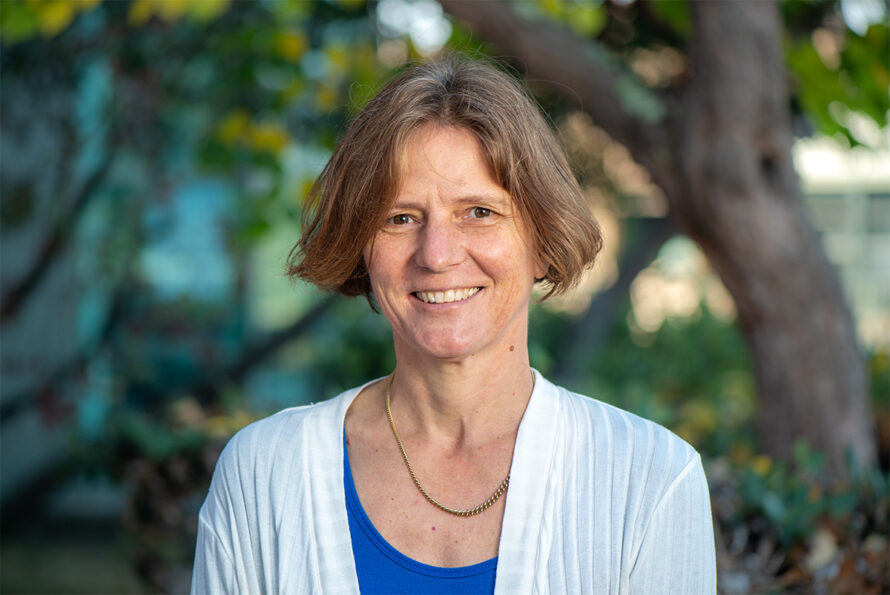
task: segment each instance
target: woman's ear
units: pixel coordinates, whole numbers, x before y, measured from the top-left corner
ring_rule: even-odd
[[[543,281],[546,277],[550,267],[549,263],[545,260],[541,254],[537,254],[535,260],[534,277],[536,282]]]

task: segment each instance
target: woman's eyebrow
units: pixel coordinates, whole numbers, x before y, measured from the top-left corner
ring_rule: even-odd
[[[454,204],[465,206],[477,206],[481,203],[493,206],[503,210],[512,206],[512,199],[506,194],[502,196],[494,193],[481,193],[479,194],[471,194],[455,198],[450,201]],[[421,201],[417,201],[407,198],[408,199],[396,200],[390,207],[389,211],[408,210],[423,210],[427,208],[426,202]]]
[[[512,199],[507,195],[503,195],[493,194],[473,194],[460,197],[454,200],[459,204],[476,205],[480,203],[483,203],[499,207],[502,209],[512,205]]]
[[[389,209],[390,212],[402,210],[423,210],[424,207],[422,203],[413,201],[409,199],[407,200],[400,200],[393,202]]]

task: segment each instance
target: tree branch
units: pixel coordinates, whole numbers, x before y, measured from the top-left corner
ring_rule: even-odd
[[[52,392],[53,387],[66,381],[71,377],[85,370],[89,363],[107,343],[111,337],[115,328],[119,324],[123,307],[123,293],[119,290],[114,292],[104,320],[95,339],[71,358],[44,377],[42,381],[34,387],[4,398],[0,410],[0,424],[4,424],[34,403],[36,395],[48,394]]]
[[[224,375],[229,381],[239,381],[255,366],[304,333],[328,310],[332,307],[336,299],[336,295],[328,295],[317,303],[307,312],[288,327],[279,331],[268,335],[247,349],[238,360],[226,368]]]
[[[247,348],[237,359],[220,370],[211,371],[191,384],[187,391],[194,393],[203,404],[213,400],[223,385],[240,382],[251,370],[283,347],[303,334],[335,303],[336,296],[330,295],[321,300],[288,327],[277,332],[271,333]],[[168,393],[182,387],[165,387],[164,392]]]
[[[186,386],[179,384],[171,384],[150,388],[150,397],[154,398],[184,390],[197,395],[202,402],[207,402],[217,395],[221,387],[225,384],[240,382],[254,367],[273,355],[280,349],[306,332],[335,302],[335,296],[328,296],[321,300],[288,327],[264,337],[246,349],[237,359],[221,369],[209,371]],[[54,385],[67,381],[70,377],[82,370],[108,340],[114,328],[120,323],[121,299],[117,295],[96,342],[51,373],[46,380],[34,388],[7,398],[0,409],[0,422],[5,423],[25,410],[34,403],[33,396],[50,391]]]
[[[536,83],[547,87],[591,115],[595,123],[631,151],[637,161],[649,169],[657,183],[664,184],[670,179],[670,155],[656,153],[656,148],[665,146],[665,120],[668,107],[654,92],[635,82],[632,75],[624,69],[598,44],[580,39],[563,27],[545,20],[531,20],[518,15],[511,4],[503,0],[478,1],[456,0],[439,0],[446,11],[469,26],[479,36],[497,47],[501,56],[520,61]]]
[[[4,323],[17,313],[26,299],[39,285],[57,257],[63,250],[76,226],[76,222],[101,182],[110,165],[112,158],[110,153],[84,182],[73,200],[69,209],[57,221],[51,233],[45,242],[31,268],[14,287],[3,295],[0,310],[0,322]]]

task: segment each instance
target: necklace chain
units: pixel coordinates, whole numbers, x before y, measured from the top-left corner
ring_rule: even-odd
[[[429,502],[438,508],[455,516],[464,517],[474,516],[483,512],[492,506],[508,489],[510,476],[509,472],[502,482],[492,495],[485,501],[481,504],[473,508],[461,510],[448,507],[441,504],[431,497],[421,484],[414,471],[396,428],[390,406],[390,391],[394,376],[392,375],[387,386],[386,395],[386,413],[392,430],[410,475],[418,489]]]

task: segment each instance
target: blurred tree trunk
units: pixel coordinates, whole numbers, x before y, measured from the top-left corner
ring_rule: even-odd
[[[627,78],[594,42],[583,41],[556,24],[520,17],[507,2],[470,2],[441,0],[447,10],[493,44],[501,55],[515,57],[536,80],[588,112],[599,126],[626,146],[667,195],[671,214],[679,229],[698,243],[736,301],[740,323],[754,360],[760,399],[756,424],[762,449],[775,457],[788,459],[795,441],[802,438],[826,454],[829,473],[844,477],[848,451],[864,466],[875,463],[875,447],[864,360],[857,342],[853,321],[837,279],[804,212],[801,193],[791,158],[792,132],[782,46],[782,23],[774,2],[690,2],[693,38],[689,51],[690,77],[683,86],[671,89],[655,101],[633,101],[627,92]]]
[[[652,263],[660,248],[677,232],[669,218],[626,218],[623,222],[622,241],[623,245],[619,251],[618,277],[609,288],[596,294],[583,315],[568,328],[561,339],[552,373],[553,380],[568,387],[578,384],[583,377],[583,367],[592,354],[596,354],[605,342],[619,309],[626,301],[631,284],[640,272]],[[629,242],[623,239],[630,236]]]

